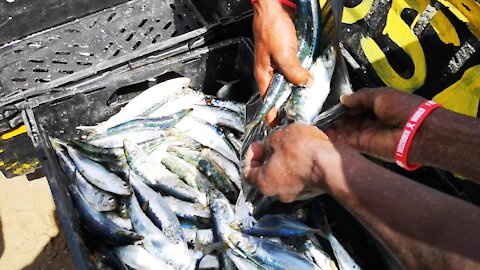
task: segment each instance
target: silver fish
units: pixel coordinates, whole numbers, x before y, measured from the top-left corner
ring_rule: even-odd
[[[229,235],[229,241],[239,249],[251,260],[257,264],[269,269],[288,270],[306,269],[319,270],[317,266],[306,258],[289,249],[288,247],[266,240],[252,236],[248,236],[238,232],[234,232]]]
[[[206,195],[187,185],[174,174],[169,171],[159,162],[153,162],[145,152],[137,145],[125,139],[124,145],[125,153],[129,167],[134,172],[141,177],[142,181],[143,181],[154,189],[162,191],[178,198],[194,202],[198,202],[206,205]]]
[[[118,213],[113,211],[114,212],[104,212],[103,214],[115,224],[120,227],[130,231],[133,230],[133,227],[130,219],[128,218],[123,218],[118,215]]]
[[[112,211],[118,208],[118,203],[116,199],[113,195],[98,188],[91,184],[77,171],[74,182],[77,186],[82,194],[85,198],[92,206],[95,210],[100,211]]]
[[[193,112],[189,116],[195,117],[203,120],[213,125],[224,126],[240,132],[244,133],[245,130],[244,125],[244,120],[242,116],[236,112],[228,109],[212,106],[201,106],[195,105],[197,106],[193,106]]]
[[[174,98],[169,101],[168,103],[147,115],[149,117],[159,117],[168,115],[173,114],[179,111],[193,108],[197,104],[201,104],[204,97],[204,93],[187,88],[186,88]]]
[[[159,130],[152,130],[147,129],[142,131],[134,130],[127,130],[113,135],[96,138],[86,141],[89,143],[96,146],[106,148],[116,148],[123,147],[123,140],[129,140],[133,142],[138,144],[160,138],[166,136],[166,132]]]
[[[308,240],[304,243],[305,251],[305,253],[310,257],[311,257],[313,261],[320,269],[325,270],[337,270],[336,264],[335,263],[329,255],[319,248],[312,243],[312,241]]]
[[[106,121],[94,126],[80,126],[76,128],[80,130],[93,131],[97,133],[101,133],[105,131],[109,128],[125,122],[134,118],[140,115],[149,109],[164,104],[170,96],[183,90],[190,82],[190,78],[176,78],[160,83],[146,90],[136,97],[128,102],[126,106],[122,108],[119,112],[111,117]]]
[[[313,65],[310,70],[314,78],[314,84],[308,88],[301,88],[294,91],[285,106],[285,110],[287,118],[297,122],[312,124],[315,118],[320,112],[330,92],[330,82],[335,68],[336,60],[335,51],[333,46],[329,46],[321,56],[316,61]]]
[[[130,172],[129,180],[134,190],[140,204],[142,204],[143,209],[152,222],[167,236],[169,240],[176,244],[182,244],[186,246],[185,236],[183,232],[178,219],[175,214],[170,208],[163,196],[153,190],[145,184],[143,182],[134,172]]]
[[[68,153],[75,163],[78,170],[89,182],[101,189],[118,195],[131,195],[131,190],[127,183],[123,181],[120,177],[110,172],[104,167],[96,162],[91,160],[84,156],[74,149],[67,146]]]
[[[190,186],[200,190],[205,191],[214,187],[208,180],[195,166],[180,158],[169,153],[166,153],[162,159],[162,163],[172,172],[179,176],[183,180]]]
[[[204,224],[210,224],[210,213],[209,209],[202,205],[198,203],[193,203],[187,202],[171,197],[166,196],[164,199],[169,208],[174,212],[177,216],[187,220]]]
[[[189,255],[186,245],[182,244],[176,244],[170,241],[166,235],[157,227],[151,221],[142,210],[134,193],[130,200],[130,210],[132,223],[136,232],[144,236],[143,244],[147,250],[155,256],[164,260],[167,264],[180,268],[195,264],[196,259]]]
[[[100,237],[110,243],[118,245],[127,245],[143,239],[142,236],[124,229],[116,225],[106,217],[99,212],[93,209],[80,192],[77,187],[73,185],[69,185],[68,188],[84,226],[95,235]]]
[[[151,270],[156,270],[160,269],[165,270],[175,270],[175,268],[167,264],[158,258],[157,258],[151,254],[146,250],[140,246],[136,245],[128,245],[130,246],[117,247],[113,250],[120,260],[130,267],[134,269]]]
[[[191,117],[183,119],[177,124],[175,128],[183,132],[188,136],[194,140],[205,146],[217,151],[235,163],[239,163],[239,154],[225,135],[216,127],[202,120]]]

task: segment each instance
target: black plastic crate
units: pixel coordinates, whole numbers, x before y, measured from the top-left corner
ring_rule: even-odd
[[[237,81],[232,88],[231,98],[240,101],[245,101],[254,93],[258,92],[253,75],[254,58],[252,45],[248,39],[233,39],[189,52],[167,59],[156,61],[149,59],[144,59],[143,64],[134,69],[127,71],[120,69],[111,72],[107,77],[81,83],[91,90],[79,93],[65,99],[61,98],[25,111],[24,118],[29,124],[29,131],[39,156],[53,195],[57,209],[57,215],[63,228],[74,262],[78,269],[92,269],[93,265],[90,259],[90,252],[85,240],[90,235],[81,226],[75,214],[72,202],[67,189],[66,178],[59,166],[58,161],[51,147],[48,136],[66,139],[78,137],[78,133],[73,129],[78,125],[89,125],[104,120],[119,110],[120,106],[147,88],[155,77],[155,82],[181,75],[192,78],[191,87],[194,89],[205,90],[206,93],[215,94],[225,82]]]
[[[54,0],[48,0],[43,4],[26,0],[0,3],[0,18],[4,18],[6,22],[1,31],[9,32],[5,39],[22,38],[6,44],[0,48],[0,115],[0,135],[22,126],[23,121],[22,110],[33,108],[61,97],[73,96],[82,91],[94,92],[94,89],[77,88],[79,81],[90,81],[95,77],[102,80],[114,71],[126,66],[131,66],[145,59],[161,60],[206,44],[234,37],[249,35],[252,16],[251,5],[223,5],[216,0],[205,2],[193,0],[144,0],[122,1],[118,0],[88,5],[91,0],[82,1],[76,0],[61,4]],[[5,163],[0,169],[8,178],[38,169],[38,160],[33,151],[25,133],[8,141],[0,141],[0,149],[9,150],[0,153],[0,164]],[[216,14],[215,19],[203,19],[209,13]],[[33,13],[42,9],[43,18]],[[29,170],[21,169],[28,166]],[[40,30],[44,31],[32,34]]]

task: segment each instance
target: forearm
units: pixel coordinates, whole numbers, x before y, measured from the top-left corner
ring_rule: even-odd
[[[413,140],[409,156],[409,161],[413,164],[421,164],[441,168],[458,174],[480,183],[480,168],[479,164],[480,152],[480,119],[465,116],[440,108],[434,111],[427,117]]]
[[[335,157],[326,162],[329,169],[326,173],[326,190],[341,203],[381,240],[399,259],[408,269],[440,269],[473,267],[480,259],[480,255],[477,251],[480,247],[480,237],[476,230],[480,225],[480,212],[478,208],[395,174],[376,165],[347,149],[339,149],[340,154],[335,162]],[[319,162],[325,162],[325,159],[319,158]]]

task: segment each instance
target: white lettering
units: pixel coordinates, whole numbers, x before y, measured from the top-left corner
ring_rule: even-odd
[[[417,122],[421,116],[425,113],[426,109],[422,108],[419,108],[414,114],[411,119],[412,122]]]
[[[402,135],[399,142],[397,149],[397,153],[403,154],[406,144],[407,141],[411,133],[409,130],[405,130]]]

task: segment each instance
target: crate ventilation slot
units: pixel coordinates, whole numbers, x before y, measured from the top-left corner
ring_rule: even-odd
[[[1,51],[0,60],[9,60],[10,64],[3,66],[0,70],[0,80],[2,84],[2,92],[6,95],[28,89],[69,75],[141,49],[149,45],[166,41],[173,37],[181,35],[204,26],[199,16],[188,0],[168,0],[164,1],[150,0],[139,0],[128,2],[110,9],[104,10],[66,24],[27,39]]]

